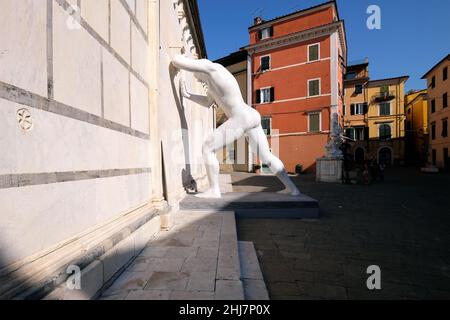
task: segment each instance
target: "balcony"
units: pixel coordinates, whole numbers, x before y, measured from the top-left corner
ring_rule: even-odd
[[[390,101],[396,98],[395,93],[395,91],[383,91],[385,92],[380,92],[372,96],[372,100],[377,103],[382,102]]]

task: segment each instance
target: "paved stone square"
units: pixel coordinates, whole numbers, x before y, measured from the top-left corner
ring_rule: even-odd
[[[450,299],[450,178],[449,174],[425,175],[412,168],[393,168],[386,171],[385,182],[366,186],[316,183],[313,176],[303,175],[293,178],[302,192],[320,201],[321,215],[320,220],[238,220],[238,235],[240,241],[250,241],[254,243],[271,299]],[[277,191],[283,188],[275,177],[236,173],[232,175],[234,192],[263,191]],[[382,291],[368,291],[366,284],[367,277],[366,270],[369,265],[380,265]]]
[[[240,280],[240,270],[235,218],[233,212],[202,212],[185,211],[174,214],[173,219],[174,226],[168,231],[161,231],[155,239],[149,242],[143,251],[103,294],[100,299],[107,300],[244,300],[244,292],[243,285]]]

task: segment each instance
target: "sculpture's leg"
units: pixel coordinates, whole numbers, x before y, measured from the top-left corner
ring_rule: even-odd
[[[269,166],[272,171],[281,181],[293,196],[300,195],[300,192],[288,175],[281,160],[271,153],[267,138],[261,126],[257,127],[259,128],[251,129],[246,133],[249,139],[250,145],[253,151],[253,152],[257,153],[260,158],[263,162]]]
[[[221,196],[219,181],[219,170],[220,172],[219,162],[216,156],[216,152],[231,143],[242,137],[244,133],[243,129],[239,127],[237,123],[230,119],[217,129],[205,142],[203,146],[203,156],[207,172],[210,185],[210,189],[206,192],[197,195],[197,197],[204,198],[220,198]]]

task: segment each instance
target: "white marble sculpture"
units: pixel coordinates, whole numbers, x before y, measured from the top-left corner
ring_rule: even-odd
[[[211,107],[214,103],[223,109],[228,119],[225,123],[216,130],[206,140],[203,147],[203,155],[210,185],[209,191],[196,196],[204,198],[221,198],[219,182],[219,162],[216,156],[216,151],[219,150],[245,135],[248,139],[252,150],[257,153],[261,160],[268,165],[289,191],[293,197],[301,194],[293,183],[287,173],[282,162],[271,153],[268,141],[261,124],[261,116],[256,110],[246,104],[243,99],[237,81],[229,71],[221,65],[212,62],[206,59],[197,60],[181,55],[176,55],[173,59],[172,64],[179,69],[194,73],[194,77],[208,86],[208,96],[198,95],[187,92],[184,80],[181,81],[181,92],[184,97],[204,107]]]

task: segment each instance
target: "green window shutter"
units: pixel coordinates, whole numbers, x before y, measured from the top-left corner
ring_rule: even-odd
[[[320,80],[312,80],[314,81],[309,81],[309,96],[316,96],[320,94],[319,81]]]
[[[309,61],[315,61],[319,59],[319,45],[311,45],[313,46],[309,46]]]
[[[319,132],[320,130],[320,114],[316,113],[312,114],[309,114],[309,132]]]

